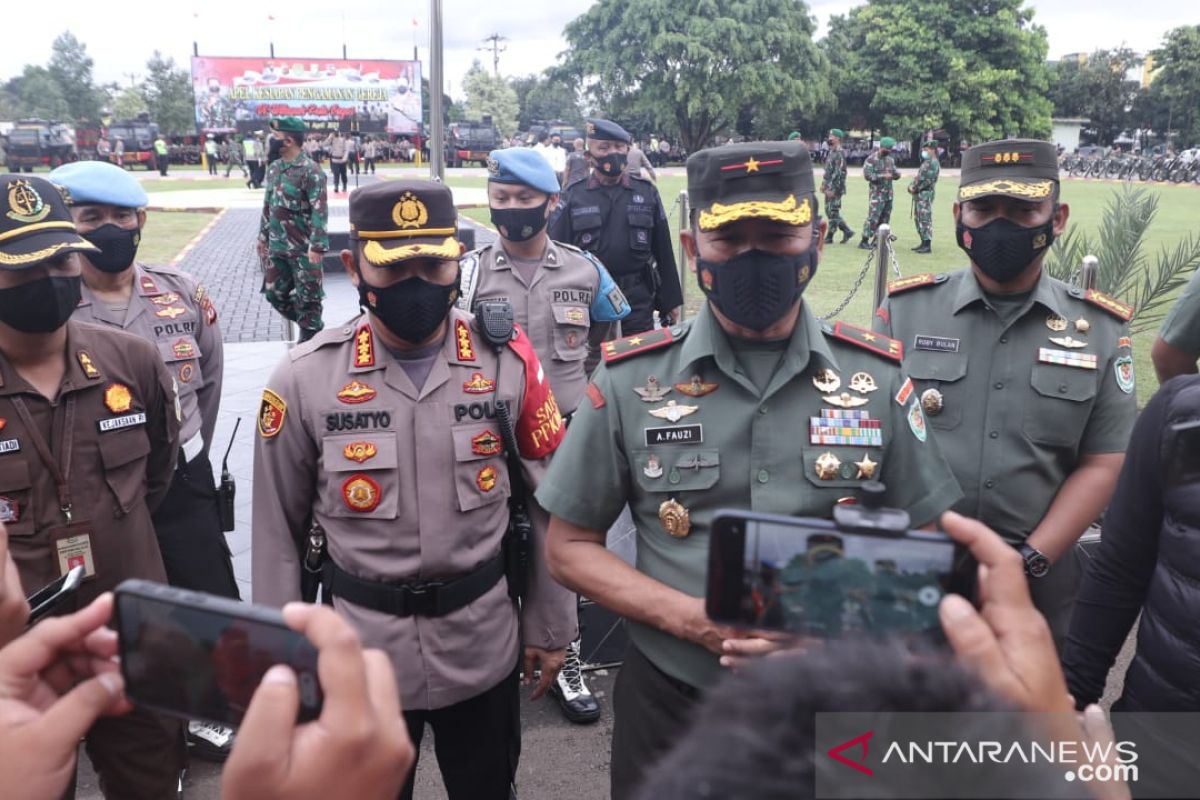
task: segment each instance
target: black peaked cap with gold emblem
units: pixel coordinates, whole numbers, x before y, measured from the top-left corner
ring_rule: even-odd
[[[699,151],[687,159],[688,192],[690,204],[698,213],[697,220],[700,230],[709,231],[738,220],[753,218],[768,219],[794,225],[804,225],[813,221],[815,184],[809,152],[802,142],[797,140],[721,146]]]
[[[970,148],[963,154],[958,200],[963,201],[991,195],[1005,196],[1037,202],[1051,196],[1059,179],[1057,149],[1053,143],[1039,140],[1009,139],[981,144]]]
[[[0,268],[14,271],[35,267],[38,263],[72,252],[94,252],[99,249],[79,236],[65,201],[59,188],[43,178],[13,174],[0,174]]]
[[[462,251],[456,235],[457,213],[450,189],[442,184],[421,180],[379,181],[355,190],[349,197],[350,234],[364,244],[363,255],[373,265],[386,266],[414,258],[458,259]]]

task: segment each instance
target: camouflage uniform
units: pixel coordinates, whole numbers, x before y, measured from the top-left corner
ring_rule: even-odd
[[[846,188],[846,178],[847,174],[845,152],[840,145],[830,149],[825,163],[821,191],[825,195],[826,211],[829,232],[827,241],[832,241],[833,234],[841,229],[848,238],[853,232],[842,218],[841,208]]]
[[[299,153],[293,161],[275,160],[267,170],[265,196],[258,241],[267,245],[268,253],[262,290],[268,302],[284,316],[309,332],[323,329],[321,301],[323,297],[321,264],[308,262],[308,249],[323,253],[328,249],[326,176],[319,166],[305,154]]]
[[[891,155],[882,155],[875,153],[868,158],[864,164],[864,178],[870,183],[868,213],[862,232],[863,242],[873,239],[879,225],[889,223],[893,204],[893,176],[896,171],[895,162]]]
[[[936,156],[931,155],[928,159],[923,160],[918,172],[910,185],[909,190],[914,197],[914,207],[917,232],[922,243],[931,242],[933,234],[933,203],[935,195],[935,188],[940,172],[940,163]]]

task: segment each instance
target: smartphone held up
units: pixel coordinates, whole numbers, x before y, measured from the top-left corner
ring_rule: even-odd
[[[850,636],[940,638],[938,606],[945,593],[958,592],[970,596],[970,587],[962,584],[955,570],[955,542],[939,531],[910,530],[908,514],[881,506],[882,485],[865,486],[862,503],[836,507],[833,520],[799,518],[732,510],[718,511],[712,522],[706,606],[712,620],[742,628],[784,631],[811,638],[837,638]]]
[[[201,720],[232,727],[239,725],[264,674],[277,663],[289,666],[297,675],[300,696],[299,723],[318,718],[323,698],[318,679],[316,648],[302,635],[287,626],[280,611],[141,580],[128,580],[116,587],[114,621],[118,634],[120,658],[128,698],[136,705],[186,720]]]

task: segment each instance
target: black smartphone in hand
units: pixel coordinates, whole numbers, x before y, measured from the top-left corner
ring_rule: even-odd
[[[317,674],[317,651],[303,635],[289,628],[278,610],[141,580],[126,580],[115,589],[114,623],[118,633],[121,668],[126,684],[125,693],[135,705],[186,720],[200,720],[230,727],[239,725],[265,672],[277,663],[289,666],[296,672],[300,696],[299,723],[318,718],[323,697]]]
[[[32,626],[55,610],[62,602],[73,595],[79,587],[85,574],[85,567],[81,565],[74,567],[66,574],[38,590],[27,598],[30,611],[26,624],[27,628]]]
[[[947,591],[970,591],[968,587],[958,587],[954,568],[955,544],[947,535],[935,531],[905,530],[886,533],[864,529],[844,530],[831,521],[736,511],[718,511],[711,528],[706,607],[710,619],[739,628],[783,631],[814,638],[833,638],[857,635],[876,637],[895,635],[940,639],[938,604]]]

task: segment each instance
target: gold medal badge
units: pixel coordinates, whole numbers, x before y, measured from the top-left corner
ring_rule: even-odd
[[[659,517],[665,531],[674,538],[686,538],[690,532],[690,514],[688,510],[673,498],[660,503]]]

